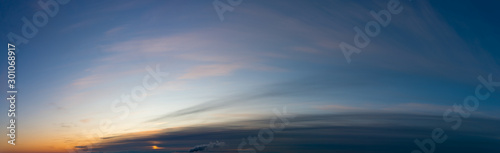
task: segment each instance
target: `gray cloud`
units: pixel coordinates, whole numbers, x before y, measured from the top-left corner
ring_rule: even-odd
[[[472,152],[499,152],[500,148],[496,147],[500,137],[500,118],[471,118],[465,119],[459,132],[449,129],[450,125],[442,121],[442,116],[372,112],[372,113],[333,114],[317,115],[299,115],[291,121],[289,125],[283,131],[274,133],[274,140],[270,143],[265,145],[265,149],[260,152],[281,152],[292,153],[315,152],[331,152],[364,153],[410,152],[418,147],[414,144],[413,140],[430,138],[433,128],[442,128],[449,137],[445,143],[437,145],[436,152],[457,152],[461,153]],[[193,148],[193,144],[203,144],[215,139],[224,140],[226,147],[217,150],[217,152],[235,152],[242,141],[250,136],[257,136],[260,129],[269,127],[270,117],[256,120],[252,120],[186,128],[174,131],[167,129],[162,133],[137,137],[118,138],[107,141],[98,148],[93,148],[93,151],[140,151],[144,152],[151,151],[152,141],[161,142],[155,146],[164,148],[163,152],[187,152],[191,149],[203,148],[204,144]],[[245,146],[246,149],[253,146]]]
[[[189,150],[189,152],[195,152],[208,151],[210,149],[215,148],[219,148],[224,147],[225,143],[223,142],[215,141],[217,142],[211,142],[208,144],[204,144],[198,145]]]

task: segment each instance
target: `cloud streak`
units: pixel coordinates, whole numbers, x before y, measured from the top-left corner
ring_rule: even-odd
[[[449,129],[449,125],[443,123],[440,116],[394,113],[371,112],[373,113],[358,113],[311,115],[302,114],[296,117],[285,130],[275,134],[274,139],[262,152],[285,152],[289,153],[310,152],[332,152],[365,153],[408,152],[417,147],[413,144],[413,139],[422,139],[430,136],[429,129],[437,127],[445,129],[449,137],[449,143],[441,144],[436,152],[450,151],[463,153],[474,151],[478,152],[485,151],[500,151],[495,145],[498,140],[500,123],[498,118],[471,118],[463,123],[463,129],[459,132],[454,132]],[[197,150],[210,146],[210,144],[202,145],[184,150],[176,150],[215,139],[224,140],[227,147],[221,148],[220,152],[235,153],[241,140],[256,134],[260,128],[265,128],[270,123],[268,118],[260,119],[210,125],[190,127],[179,129],[167,129],[153,135],[144,135],[140,137],[121,139],[117,138],[102,144],[102,148],[95,148],[95,151],[114,151],[133,150],[150,146],[152,141],[159,142],[158,147],[165,147],[164,152],[182,152],[190,149]],[[479,141],[483,143],[475,143]],[[248,148],[252,146],[244,146]],[[149,150],[141,150],[146,152]]]
[[[204,144],[198,145],[189,150],[189,152],[198,152],[209,151],[211,149],[215,148],[219,148],[224,147],[225,143],[223,142],[215,141],[217,142],[211,142],[208,144]]]

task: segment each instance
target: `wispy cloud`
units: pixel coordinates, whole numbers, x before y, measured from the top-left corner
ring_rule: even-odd
[[[98,21],[95,19],[86,19],[88,20],[79,21],[76,23],[69,25],[66,27],[60,30],[60,31],[64,33],[67,32],[73,31],[79,29],[79,28],[83,28],[87,26],[90,26],[96,23]]]
[[[109,36],[117,33],[126,29],[128,28],[125,26],[120,26],[113,28],[108,30],[108,31],[105,32],[105,35]]]
[[[206,77],[217,76],[222,76],[227,75],[236,70],[243,67],[241,65],[233,64],[221,65],[223,64],[219,64],[215,65],[203,65],[195,67],[190,70],[185,74],[179,77],[179,79],[194,79]]]

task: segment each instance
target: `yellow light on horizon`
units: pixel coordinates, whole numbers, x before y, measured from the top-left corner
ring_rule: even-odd
[[[151,147],[153,148],[151,149],[160,149],[155,145]]]

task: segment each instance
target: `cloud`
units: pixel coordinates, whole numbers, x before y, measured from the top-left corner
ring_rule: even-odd
[[[229,63],[244,60],[244,58],[243,57],[224,55],[225,54],[221,54],[215,55],[217,54],[203,53],[185,53],[187,54],[183,54],[176,56],[182,59],[190,60],[195,61],[210,62],[225,63]]]
[[[84,151],[90,151],[88,147],[89,146],[76,146],[74,147],[75,149],[81,151],[79,150]]]
[[[237,93],[226,95],[222,97],[205,101],[195,105],[159,116],[148,121],[169,120],[190,115],[198,115],[224,109],[237,108],[244,108],[248,109],[255,106],[268,107],[274,104],[275,100],[268,100],[272,98],[283,98],[297,96],[307,97],[311,98],[312,97],[331,96],[332,92],[339,92],[333,89],[342,89],[342,91],[356,91],[355,89],[370,87],[379,83],[380,82],[374,81],[377,77],[374,76],[369,79],[363,79],[364,76],[360,75],[349,76],[348,80],[345,76],[334,73],[330,73],[326,72],[305,77],[291,79],[276,83],[272,83],[260,86]],[[394,96],[390,98],[393,99],[398,96]],[[291,104],[295,101],[290,101],[289,104]]]
[[[77,29],[87,27],[85,26],[90,26],[96,23],[98,21],[95,19],[88,19],[86,20],[78,21],[78,22],[61,29],[60,31],[64,33],[65,32],[69,32]]]
[[[312,93],[323,90],[331,89],[339,85],[343,86],[348,84],[354,86],[358,84],[362,84],[364,81],[348,82],[346,81],[342,82],[338,82],[332,79],[327,78],[323,76],[313,76],[285,82],[271,84],[254,89],[252,91],[243,93],[235,94],[223,97],[218,99],[210,100],[201,103],[197,105],[176,111],[172,113],[169,113],[151,120],[150,121],[166,120],[184,116],[196,114],[200,114],[217,110],[230,108],[235,106],[247,104],[250,102],[263,99],[275,97],[281,97],[291,95],[303,95],[307,93]]]
[[[275,132],[270,143],[265,144],[257,140],[261,144],[265,146],[264,152],[285,152],[290,153],[313,152],[332,152],[365,153],[410,152],[419,147],[414,144],[414,140],[430,138],[433,128],[442,128],[449,139],[444,143],[438,145],[436,152],[457,152],[461,153],[472,152],[499,152],[500,148],[496,147],[500,131],[500,118],[479,118],[475,117],[465,119],[459,132],[450,129],[450,125],[444,122],[441,116],[401,113],[386,113],[382,112],[356,113],[314,115],[298,114],[283,131]],[[260,129],[268,128],[271,117],[218,124],[204,125],[173,129],[166,129],[155,134],[124,138],[105,142],[93,151],[116,151],[133,150],[148,151],[153,141],[159,147],[166,147],[161,151],[174,152],[183,152],[187,150],[199,151],[210,146],[210,144],[199,145],[193,148],[191,144],[198,144],[216,139],[223,139],[226,146],[216,152],[236,152],[241,142],[250,136],[257,136]],[[253,148],[250,144],[242,148]]]
[[[81,119],[80,122],[85,123],[87,123],[91,121],[93,119],[87,118],[85,119]]]
[[[59,123],[58,125],[62,128],[70,128],[77,127],[75,124],[71,123]]]
[[[135,52],[139,54],[149,53],[170,52],[174,51],[178,52],[182,52],[202,50],[213,49],[217,46],[232,46],[231,44],[223,42],[218,39],[211,38],[214,34],[212,30],[217,30],[215,29],[198,29],[190,32],[179,34],[172,34],[154,37],[138,37],[120,42],[115,43],[108,45],[103,45],[102,47],[104,51],[113,52]]]
[[[90,73],[86,76],[75,80],[71,83],[72,87],[82,88],[95,87],[98,85],[102,84],[107,83],[118,78],[123,80],[123,76],[132,76],[140,73],[146,71],[145,68],[129,67],[123,69],[123,67],[118,66],[114,67],[109,65],[100,65],[102,66],[93,67],[95,68],[90,71],[88,70],[86,71]]]
[[[347,106],[331,104],[326,105],[316,106],[315,107],[316,109],[323,110],[332,110],[346,112],[344,111],[349,111],[358,110],[356,111],[362,110],[362,108]]]
[[[217,142],[211,142],[208,144],[204,144],[198,145],[189,150],[189,152],[198,152],[207,151],[214,148],[219,148],[224,147],[225,143],[223,142],[215,141]]]
[[[243,66],[236,64],[214,64],[212,65],[203,65],[195,67],[190,70],[185,74],[179,77],[179,79],[194,79],[206,77],[217,76],[222,76],[227,75]]]
[[[293,47],[290,49],[297,51],[308,53],[310,53],[317,54],[321,52],[316,49],[309,47]]]
[[[444,112],[447,109],[451,108],[451,106],[441,105],[434,104],[418,103],[413,102],[409,103],[403,103],[391,106],[392,107],[384,108],[384,110],[391,111],[410,112],[408,111],[415,112],[419,112],[427,114],[440,114]]]
[[[126,26],[120,26],[113,28],[105,32],[105,35],[108,36],[112,35],[118,32],[122,31],[126,29]]]

